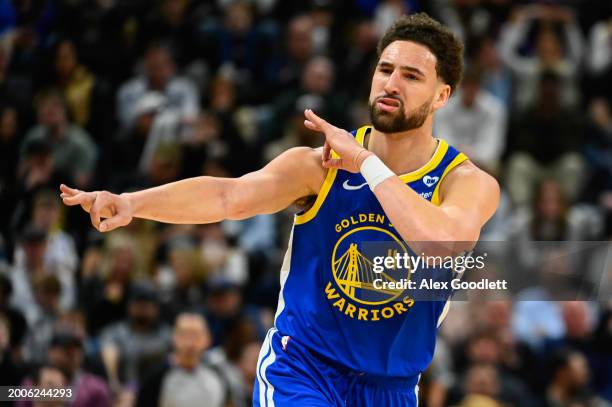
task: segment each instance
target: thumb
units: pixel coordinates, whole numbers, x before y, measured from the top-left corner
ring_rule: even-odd
[[[125,226],[129,224],[131,220],[128,216],[122,214],[118,214],[101,222],[99,228],[99,232],[107,232]]]

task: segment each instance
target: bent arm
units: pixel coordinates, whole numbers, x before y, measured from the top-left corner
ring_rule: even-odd
[[[375,188],[374,193],[392,223],[403,239],[409,242],[451,242],[454,249],[462,250],[471,249],[469,244],[477,241],[482,227],[495,212],[499,199],[499,186],[493,178],[468,162],[452,170],[444,180],[440,188],[441,205],[437,206],[421,197],[397,177],[391,177],[381,183]]]

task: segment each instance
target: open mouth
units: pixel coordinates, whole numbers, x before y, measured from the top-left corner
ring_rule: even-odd
[[[384,97],[382,97],[377,99],[376,103],[379,109],[389,112],[397,110],[400,106],[401,102],[396,99],[392,98]]]

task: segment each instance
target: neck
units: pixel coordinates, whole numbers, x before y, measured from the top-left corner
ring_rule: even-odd
[[[196,368],[198,364],[198,359],[194,360],[194,359],[188,356],[185,356],[175,352],[175,353],[172,354],[172,362],[176,365],[184,369],[188,370],[192,370]]]
[[[426,121],[421,127],[407,131],[398,133],[383,133],[373,128],[371,131],[367,148],[379,157],[391,170],[397,174],[404,174],[418,169],[425,165],[432,157],[437,147],[437,142],[432,136],[432,121],[433,115],[429,115]]]
[[[67,125],[64,123],[54,126],[50,127],[49,130],[50,135],[55,139],[59,139],[63,138]]]
[[[549,396],[555,400],[560,401],[565,401],[569,399],[570,397],[570,391],[559,384],[557,383],[553,383],[549,388],[548,392]]]

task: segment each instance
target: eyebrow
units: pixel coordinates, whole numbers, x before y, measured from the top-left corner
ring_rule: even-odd
[[[421,70],[415,67],[411,66],[404,65],[399,68],[403,71],[407,71],[411,72],[416,73],[424,77],[425,75]],[[391,62],[382,61],[378,63],[378,66],[386,68],[393,68],[394,66]]]

